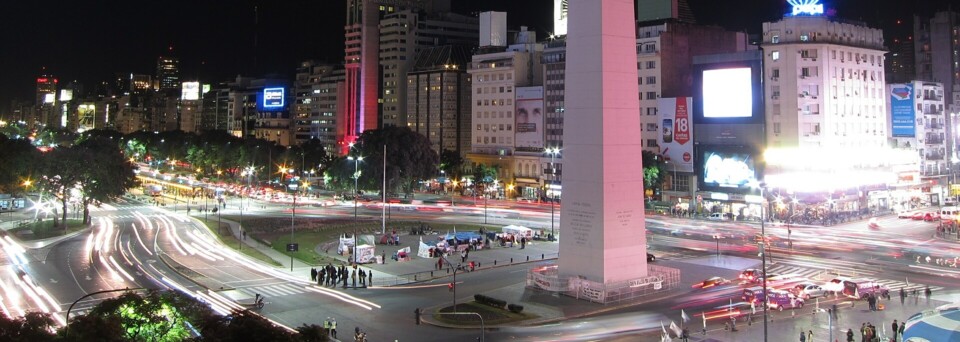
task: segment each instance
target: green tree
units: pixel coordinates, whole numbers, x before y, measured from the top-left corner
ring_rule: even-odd
[[[55,322],[49,314],[37,312],[29,312],[21,317],[11,319],[0,313],[0,341],[19,342],[32,342],[53,341],[55,336],[51,331],[55,326]]]
[[[440,154],[440,170],[444,171],[449,177],[455,180],[461,179],[463,172],[463,168],[465,160],[463,158],[457,151],[447,150],[443,150]]]
[[[68,202],[72,194],[73,189],[80,183],[83,178],[86,167],[82,167],[94,161],[91,157],[87,150],[77,147],[57,147],[43,155],[43,175],[40,180],[43,188],[49,193],[60,201],[62,220],[66,223]],[[59,225],[55,215],[54,222],[54,227]]]
[[[642,154],[644,185],[645,189],[653,189],[656,193],[660,188],[661,190],[666,177],[665,166],[665,161],[664,157],[655,153],[643,149]]]
[[[399,188],[405,193],[410,194],[420,180],[429,179],[437,176],[438,172],[439,158],[438,154],[434,151],[428,138],[405,127],[388,126],[382,129],[366,131],[359,137],[358,142],[354,147],[364,159],[360,166],[364,175],[360,180],[364,188],[380,189],[383,173],[383,149],[386,144],[386,176],[388,189]]]
[[[24,183],[26,181],[32,181],[38,179],[39,175],[37,165],[41,157],[41,153],[28,141],[24,139],[8,139],[4,136],[0,135],[0,150],[3,156],[0,165],[0,193],[7,193],[18,194],[28,190]]]
[[[104,202],[113,200],[121,196],[129,190],[137,185],[137,180],[133,171],[135,166],[122,154],[115,140],[101,137],[94,137],[84,141],[78,145],[78,150],[82,151],[83,155],[88,157],[90,161],[96,161],[96,167],[84,167],[78,183],[82,199],[84,223],[90,224],[89,205],[94,202]]]

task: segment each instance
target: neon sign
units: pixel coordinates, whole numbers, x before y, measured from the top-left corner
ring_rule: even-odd
[[[787,2],[793,6],[792,11],[792,15],[796,16],[799,15],[822,15],[824,12],[823,5],[819,4],[819,0],[787,0]]]
[[[284,88],[265,88],[263,91],[263,108],[276,108],[284,106]]]

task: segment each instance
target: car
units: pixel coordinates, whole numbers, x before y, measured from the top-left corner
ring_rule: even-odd
[[[826,292],[831,293],[838,293],[843,290],[844,285],[843,282],[851,279],[844,277],[836,277],[825,283],[822,287]]]
[[[722,277],[711,277],[699,283],[693,285],[694,288],[698,288],[705,289],[721,285],[729,283],[730,281]]]
[[[762,278],[763,271],[759,269],[755,269],[751,268],[752,269],[747,269],[741,272],[739,279],[749,282],[755,282]]]
[[[785,308],[799,308],[803,306],[804,300],[786,291],[778,290],[768,291],[769,299],[766,301],[769,308],[781,311]]]
[[[652,254],[651,253],[647,253],[647,260],[648,262],[652,262],[656,261],[656,257]]]
[[[917,211],[912,214],[911,217],[912,220],[923,220],[925,216],[926,213],[921,211]]]
[[[713,213],[707,218],[711,220],[716,220],[720,221],[725,220],[725,217],[723,213]]]
[[[913,216],[914,212],[912,211],[907,211],[906,210],[898,212],[898,218],[910,218]]]
[[[822,286],[810,283],[804,283],[793,286],[790,291],[800,298],[807,299],[824,296],[826,293]]]

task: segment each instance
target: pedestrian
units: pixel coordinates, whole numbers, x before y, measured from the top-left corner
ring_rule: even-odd
[[[806,335],[802,330],[800,333],[800,342],[806,342]]]
[[[318,273],[317,272],[316,268],[312,267],[311,268],[311,281],[316,281]]]
[[[903,305],[905,300],[906,294],[903,287],[901,287],[900,290],[900,295],[901,305]]]
[[[414,312],[415,314],[415,319],[416,325],[421,325],[421,310],[418,306],[418,308],[416,308]]]
[[[846,341],[849,342],[854,342],[854,331],[853,333],[852,329],[848,329],[847,333],[846,334],[847,338]]]
[[[327,317],[323,322],[323,329],[329,338],[330,336],[330,317]]]
[[[892,333],[894,336],[893,341],[897,341],[898,340],[896,334],[896,333],[898,330],[899,324],[898,326],[898,321],[895,319],[894,318],[892,325]]]
[[[366,285],[366,276],[365,272],[361,269],[359,272],[360,281],[361,285],[365,287]]]
[[[861,330],[860,328],[861,334],[861,342],[867,342],[867,328],[866,323],[862,323]]]
[[[367,272],[368,283],[371,287],[373,284],[373,275],[372,270]]]
[[[808,330],[807,336],[807,340],[810,342],[813,342],[813,334],[812,330]]]
[[[685,326],[682,330],[681,335],[682,336],[680,336],[683,342],[688,342],[689,336],[689,332],[687,328]]]
[[[353,288],[356,288],[357,286],[357,277],[356,270],[352,270],[351,272],[351,276],[352,280]]]
[[[903,335],[905,328],[905,320],[903,321],[901,321],[897,332],[899,336],[899,338],[903,339]]]
[[[335,340],[337,337],[337,324],[335,318],[331,320],[331,325],[330,327],[331,335]]]
[[[929,304],[930,296],[931,298],[932,291],[929,286],[926,286],[924,292],[928,305]]]

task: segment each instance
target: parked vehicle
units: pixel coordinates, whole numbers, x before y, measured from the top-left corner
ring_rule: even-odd
[[[747,269],[741,272],[739,279],[750,282],[755,282],[759,280],[762,280],[763,274],[762,270],[756,269],[750,268],[752,269]]]
[[[769,297],[767,304],[769,308],[781,311],[785,308],[799,308],[803,306],[804,300],[787,291],[777,290],[768,291]]]
[[[747,288],[742,291],[741,299],[746,302],[762,302],[765,297],[763,293],[763,288],[759,286],[755,286],[753,287]],[[770,290],[768,287],[768,293]]]
[[[725,220],[725,214],[721,213],[713,213],[707,218],[711,220],[716,220],[720,221]]]
[[[863,299],[872,294],[878,297],[885,297],[889,295],[889,288],[871,279],[852,279],[843,281],[842,295],[857,299]]]
[[[826,292],[821,285],[818,285],[810,283],[804,283],[796,285],[791,289],[794,294],[799,297],[804,299],[808,299],[816,297],[820,297],[825,296]]]

